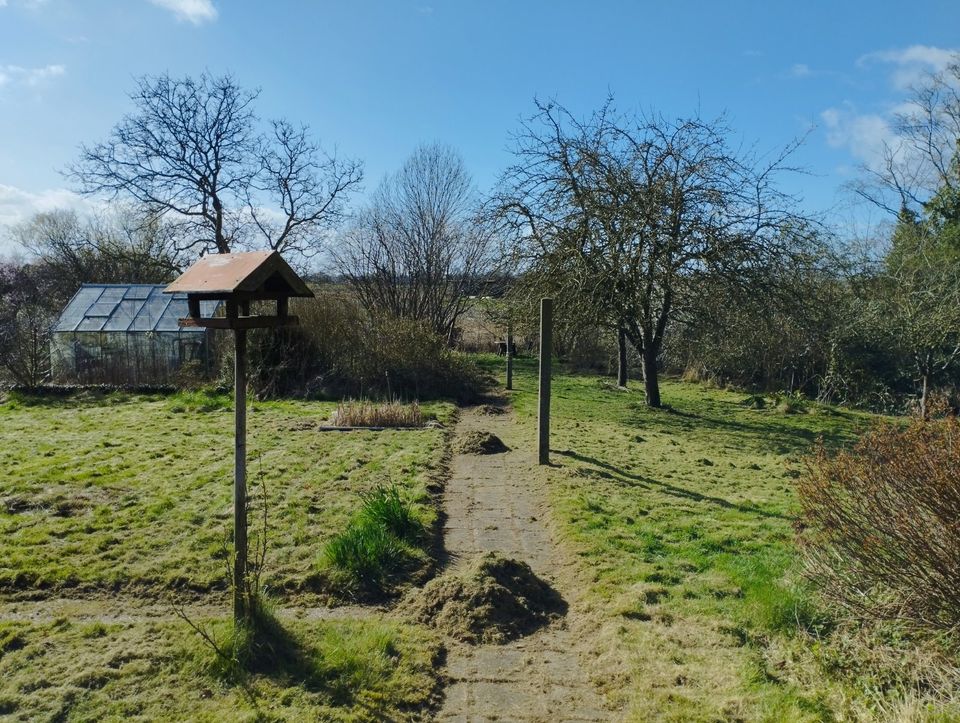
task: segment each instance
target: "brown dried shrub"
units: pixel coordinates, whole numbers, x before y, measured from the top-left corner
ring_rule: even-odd
[[[950,630],[960,624],[960,493],[960,424],[954,416],[930,421],[917,420],[904,427],[887,423],[866,434],[852,449],[830,456],[821,443],[807,465],[807,473],[798,484],[802,508],[801,541],[807,572],[828,598],[867,619],[884,618],[898,619],[916,627],[935,630]]]

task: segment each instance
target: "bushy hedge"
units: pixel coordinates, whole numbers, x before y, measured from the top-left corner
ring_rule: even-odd
[[[250,335],[250,374],[253,387],[261,397],[289,396],[362,397],[404,397],[414,399],[449,397],[466,400],[476,395],[485,384],[479,369],[463,355],[449,348],[444,341],[425,326],[413,320],[366,314],[346,291],[334,289],[320,290],[314,299],[297,300],[291,311],[300,318],[300,326],[281,330],[260,330]]]
[[[807,474],[799,482],[803,529],[801,539],[808,573],[828,598],[860,614],[864,619],[895,618],[924,629],[949,630],[960,624],[960,482],[960,424],[953,416],[932,421],[915,421],[905,428],[888,423],[865,435],[851,451],[831,455],[821,446],[809,462]]]

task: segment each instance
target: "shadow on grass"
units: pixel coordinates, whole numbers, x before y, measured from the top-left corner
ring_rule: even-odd
[[[562,450],[555,453],[595,466],[609,473],[609,477],[617,481],[633,485],[638,483],[650,487],[656,487],[670,495],[698,502],[703,502],[747,514],[779,519],[788,520],[793,519],[783,514],[763,509],[754,505],[735,503],[719,497],[706,495],[647,477],[633,474],[604,461],[569,450]]]
[[[721,417],[688,411],[671,405],[666,405],[658,410],[645,407],[634,407],[627,421],[629,425],[647,427],[654,423],[660,432],[668,433],[702,431],[725,434],[730,442],[739,445],[748,444],[780,454],[806,452],[821,435],[828,447],[840,446],[857,438],[859,429],[849,427],[850,415],[838,413],[832,415],[836,423],[825,423],[829,418],[813,417],[821,422],[819,429],[815,430],[803,426],[804,415],[781,416],[773,410],[756,413],[762,416],[755,423],[731,418],[736,414],[745,412],[738,407]],[[843,429],[839,422],[846,422]]]
[[[298,688],[325,696],[334,706],[353,706],[359,704],[358,695],[360,691],[354,684],[357,672],[341,660],[329,661],[321,648],[307,644],[288,628],[268,609],[256,612],[253,621],[245,627],[234,629],[217,653],[220,658],[218,669],[220,677],[240,687],[252,706],[258,710],[260,696],[254,677],[267,678],[277,685],[288,688]]]

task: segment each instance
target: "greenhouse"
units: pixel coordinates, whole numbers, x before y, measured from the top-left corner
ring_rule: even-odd
[[[163,294],[164,285],[133,284],[129,285],[84,284],[70,301],[51,331],[51,363],[53,382],[64,384],[156,385],[175,383],[181,375],[208,376],[214,367],[211,330],[194,327],[180,327],[178,319],[189,316],[186,294]],[[204,316],[215,316],[220,301],[205,301],[201,303]]]

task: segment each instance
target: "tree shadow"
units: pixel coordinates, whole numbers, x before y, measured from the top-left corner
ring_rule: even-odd
[[[791,423],[788,417],[778,418],[773,411],[764,413],[762,418],[754,422],[733,419],[731,413],[720,417],[683,410],[670,405],[666,405],[658,410],[643,407],[643,413],[636,409],[627,420],[630,425],[648,427],[651,423],[656,424],[662,432],[699,430],[717,432],[728,435],[731,441],[741,445],[747,440],[751,445],[768,447],[772,451],[779,454],[794,453],[807,450],[819,437],[826,437],[827,446],[837,446],[856,439],[857,429],[837,429],[835,425],[830,425],[830,429],[814,430],[801,426],[798,420]],[[849,416],[838,412],[834,415],[839,419],[849,421]]]
[[[649,488],[657,488],[669,495],[698,502],[704,502],[726,509],[735,510],[741,513],[792,521],[792,517],[776,512],[767,510],[752,504],[737,503],[718,497],[703,494],[651,478],[633,474],[604,461],[569,450],[558,450],[556,453],[599,468],[603,476],[632,486],[643,485]]]

